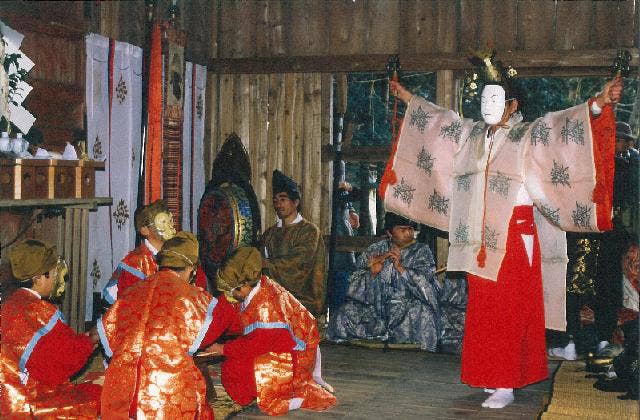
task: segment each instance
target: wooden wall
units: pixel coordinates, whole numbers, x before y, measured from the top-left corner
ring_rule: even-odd
[[[24,2],[3,2],[0,6],[3,21],[25,36],[20,49],[36,64],[29,74],[28,80],[33,89],[22,104],[37,117],[34,127],[40,129],[44,138],[44,147],[54,151],[63,152],[66,141],[73,141],[73,132],[84,128],[84,96],[85,60],[84,36],[88,28],[82,2],[40,2],[37,8],[30,7]]]
[[[379,55],[399,54],[405,69],[453,69],[467,66],[465,57],[469,48],[484,47],[489,41],[504,55],[514,54],[518,58],[525,56],[533,67],[550,67],[555,64],[549,60],[561,60],[563,55],[549,53],[571,51],[569,58],[588,52],[624,48],[636,48],[635,61],[637,65],[639,11],[637,1],[465,0],[282,0],[270,1],[220,1],[218,17],[220,24],[217,42],[217,54],[212,57],[211,68],[223,71],[261,72],[261,66],[293,71],[334,71],[382,69],[386,63]],[[579,66],[596,66],[611,62],[609,57],[597,58],[589,63],[579,62]],[[253,59],[267,57],[277,59],[270,62],[258,61],[232,61],[232,59]]]
[[[418,55],[438,55],[441,67],[463,62],[451,58],[463,58],[469,48],[484,47],[489,40],[500,52],[521,51],[534,55],[551,51],[575,51],[629,48],[638,48],[639,5],[637,0],[591,0],[569,1],[537,0],[214,0],[177,0],[181,12],[177,20],[187,33],[186,57],[200,64],[209,63],[221,66],[214,60],[266,57],[295,57],[368,56],[382,54],[397,54],[408,57]],[[94,2],[49,2],[59,4],[45,8],[41,2],[2,2],[21,4],[23,9],[50,9],[56,12],[39,14],[56,16],[84,7],[85,21],[89,22],[92,31],[140,46],[144,43],[145,17],[149,11],[143,0]],[[157,0],[155,8],[156,16],[165,16],[171,0]],[[359,63],[337,62],[348,69]],[[305,63],[292,60],[291,66]],[[328,71],[345,70],[339,67]]]
[[[207,131],[211,139],[210,155],[207,160],[206,172],[210,174],[210,164],[226,138],[234,132],[241,138],[250,158],[252,169],[252,183],[260,204],[263,228],[274,224],[275,216],[271,202],[271,174],[274,169],[279,169],[300,184],[302,196],[302,206],[304,216],[324,226],[330,226],[330,167],[321,161],[321,146],[330,142],[331,136],[330,120],[331,76],[315,73],[298,73],[251,75],[218,75],[210,73],[207,94],[212,100],[213,108],[209,110],[210,118]]]

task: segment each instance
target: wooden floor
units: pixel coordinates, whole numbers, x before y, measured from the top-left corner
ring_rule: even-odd
[[[514,403],[501,410],[482,408],[481,403],[488,396],[481,389],[471,388],[459,382],[460,356],[403,350],[391,350],[387,352],[359,347],[322,344],[323,378],[336,389],[338,405],[327,412],[319,413],[298,409],[285,418],[307,418],[400,419],[458,419],[462,418],[485,419],[535,419],[540,414],[549,398],[552,381],[548,380],[516,391]],[[267,418],[254,405],[234,415],[234,419]],[[552,376],[558,366],[558,362],[550,361],[549,368]]]

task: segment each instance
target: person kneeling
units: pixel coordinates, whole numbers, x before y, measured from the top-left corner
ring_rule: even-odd
[[[242,301],[240,305],[240,316],[244,330],[243,336],[223,344],[213,344],[208,350],[226,356],[221,368],[222,383],[230,397],[240,405],[247,405],[257,398],[258,407],[268,415],[281,415],[298,408],[320,411],[336,405],[336,398],[329,391],[333,389],[322,380],[320,373],[321,358],[318,345],[320,341],[316,319],[293,295],[273,280],[261,274],[262,257],[256,248],[244,247],[238,249],[218,273],[217,284],[220,290]]]
[[[1,313],[2,341],[0,355],[0,418],[94,418],[98,417],[101,386],[88,383],[73,385],[68,379],[84,366],[96,347],[98,339],[94,331],[86,334],[76,334],[66,323],[61,312],[47,300],[60,298],[64,292],[66,265],[56,252],[56,248],[36,240],[27,240],[15,246],[10,252],[9,258],[13,275],[21,288],[17,290],[2,304]]]
[[[157,256],[159,271],[145,280],[137,282],[118,295],[118,299],[98,322],[98,330],[105,353],[111,359],[105,374],[104,389],[102,395],[102,416],[106,419],[124,418],[171,419],[213,419],[213,413],[206,400],[206,384],[201,372],[196,366],[192,357],[199,348],[208,346],[226,331],[239,329],[239,319],[236,311],[223,296],[215,297],[193,284],[196,275],[199,249],[196,236],[188,232],[180,232],[165,242]]]

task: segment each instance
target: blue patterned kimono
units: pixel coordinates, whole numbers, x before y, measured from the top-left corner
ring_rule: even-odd
[[[339,341],[353,339],[366,339],[386,341],[392,343],[411,343],[418,344],[422,350],[435,351],[440,331],[440,313],[438,305],[439,284],[435,276],[435,267],[432,253],[426,244],[416,243],[401,250],[402,264],[406,271],[401,274],[394,268],[390,259],[385,260],[382,270],[373,278],[367,265],[369,257],[386,253],[391,248],[391,241],[385,240],[372,244],[357,260],[357,269],[350,278],[345,302],[334,314],[330,314],[330,321],[327,333],[330,340]]]

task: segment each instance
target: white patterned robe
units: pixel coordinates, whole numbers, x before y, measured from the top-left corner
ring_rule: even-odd
[[[485,123],[462,118],[456,113],[414,96],[407,108],[392,166],[397,182],[387,187],[385,195],[386,209],[417,221],[449,232],[450,246],[448,260],[448,271],[464,271],[495,281],[506,250],[507,231],[513,208],[525,197],[530,197],[536,208],[536,223],[541,243],[546,322],[548,328],[564,330],[566,325],[565,314],[566,239],[564,231],[597,232],[596,205],[592,200],[596,179],[589,106],[582,104],[563,111],[549,113],[531,123],[522,123],[520,114],[515,114],[508,123],[508,127],[496,130],[490,150],[484,145],[488,127]],[[478,265],[477,256],[481,246],[483,225],[487,260],[483,268]]]

